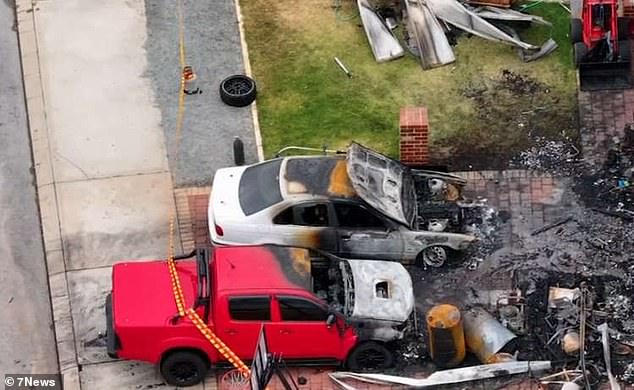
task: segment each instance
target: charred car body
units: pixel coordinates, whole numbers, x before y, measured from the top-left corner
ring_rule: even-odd
[[[266,328],[269,351],[283,355],[287,362],[325,364],[344,364],[355,370],[368,368],[383,369],[393,364],[393,354],[385,345],[402,336],[414,307],[412,282],[408,272],[400,263],[381,261],[346,260],[327,254],[305,249],[269,245],[263,246],[216,247],[210,250],[199,250],[194,254],[177,257],[177,268],[186,304],[192,305],[211,330],[219,336],[240,359],[252,360],[261,327]],[[112,274],[112,291],[106,302],[108,352],[110,356],[145,361],[160,365],[161,373],[169,384],[188,387],[202,381],[210,365],[229,363],[200,333],[192,322],[178,316],[172,293],[170,276],[165,261],[134,261],[114,264]]]
[[[212,242],[224,245],[269,243],[317,248],[348,258],[384,259],[435,266],[441,266],[451,253],[466,249],[476,238],[467,232],[467,216],[469,208],[462,205],[462,189],[466,183],[462,178],[445,173],[411,169],[398,162],[353,142],[346,155],[310,156],[297,156],[272,159],[254,165],[219,169],[215,175],[208,209]]]

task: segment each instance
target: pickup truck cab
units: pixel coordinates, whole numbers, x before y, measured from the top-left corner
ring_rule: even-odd
[[[237,356],[246,361],[252,360],[260,330],[265,326],[269,351],[281,355],[286,361],[307,364],[345,364],[352,370],[382,369],[392,365],[393,357],[387,345],[401,337],[413,310],[414,302],[411,277],[400,263],[386,261],[346,260],[324,253],[301,248],[267,245],[263,246],[220,247],[196,251],[175,259],[187,308],[193,306],[210,328]],[[170,385],[187,386],[201,382],[211,365],[228,363],[187,318],[178,317],[167,265],[164,261],[137,261],[114,264],[112,275],[112,291],[106,300],[107,340],[109,356],[150,362],[159,365],[163,376]]]

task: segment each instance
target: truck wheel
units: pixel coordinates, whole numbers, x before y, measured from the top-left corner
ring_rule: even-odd
[[[446,247],[435,245],[437,246],[430,246],[422,250],[417,257],[417,265],[422,266],[428,266],[436,268],[441,267],[446,261],[448,257],[448,251]]]
[[[570,29],[570,35],[571,43],[575,44],[576,43],[581,42],[583,38],[582,37],[583,28],[581,20],[577,18],[573,18],[572,20],[571,18]]]
[[[576,67],[578,68],[579,66],[584,60],[587,53],[587,49],[584,43],[582,42],[578,42],[574,44],[573,48],[574,62]]]
[[[352,371],[360,372],[367,371],[383,370],[392,366],[394,361],[393,353],[387,349],[384,345],[373,341],[369,341],[361,344],[354,349],[347,358],[347,367]]]
[[[177,351],[170,354],[162,361],[160,369],[162,376],[169,385],[183,387],[192,386],[202,382],[206,376],[209,368],[207,360],[197,353],[189,351]]]
[[[244,75],[232,75],[223,80],[220,84],[219,92],[221,99],[225,104],[236,107],[242,107],[247,106],[255,100],[257,92],[255,81],[249,77]]]

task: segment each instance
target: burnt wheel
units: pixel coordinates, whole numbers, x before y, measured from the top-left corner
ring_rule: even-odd
[[[244,75],[233,75],[228,77],[221,82],[219,91],[221,99],[225,104],[236,107],[243,107],[249,105],[255,100],[257,92],[255,81],[249,77]]]
[[[581,20],[577,18],[573,18],[572,20],[571,18],[570,29],[570,35],[571,43],[575,44],[575,43],[583,41],[582,40],[582,33],[583,29]]]
[[[348,357],[347,362],[348,368],[353,371],[372,371],[383,370],[392,366],[394,359],[392,352],[387,349],[384,345],[372,341],[368,341],[361,344],[352,351]]]
[[[424,249],[420,252],[417,258],[417,264],[420,266],[428,266],[436,268],[442,266],[447,260],[449,255],[447,249],[444,247],[436,245],[437,246],[431,246]]]
[[[192,386],[202,382],[206,375],[209,367],[207,360],[197,353],[189,351],[178,351],[170,354],[162,361],[160,369],[162,376],[168,384],[181,387]]]

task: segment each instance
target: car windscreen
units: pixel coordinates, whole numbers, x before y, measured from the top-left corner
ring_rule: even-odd
[[[253,214],[282,201],[282,197],[280,189],[279,178],[280,170],[282,159],[275,159],[249,167],[245,170],[240,180],[239,187],[239,199],[240,205],[245,215],[249,215]]]

